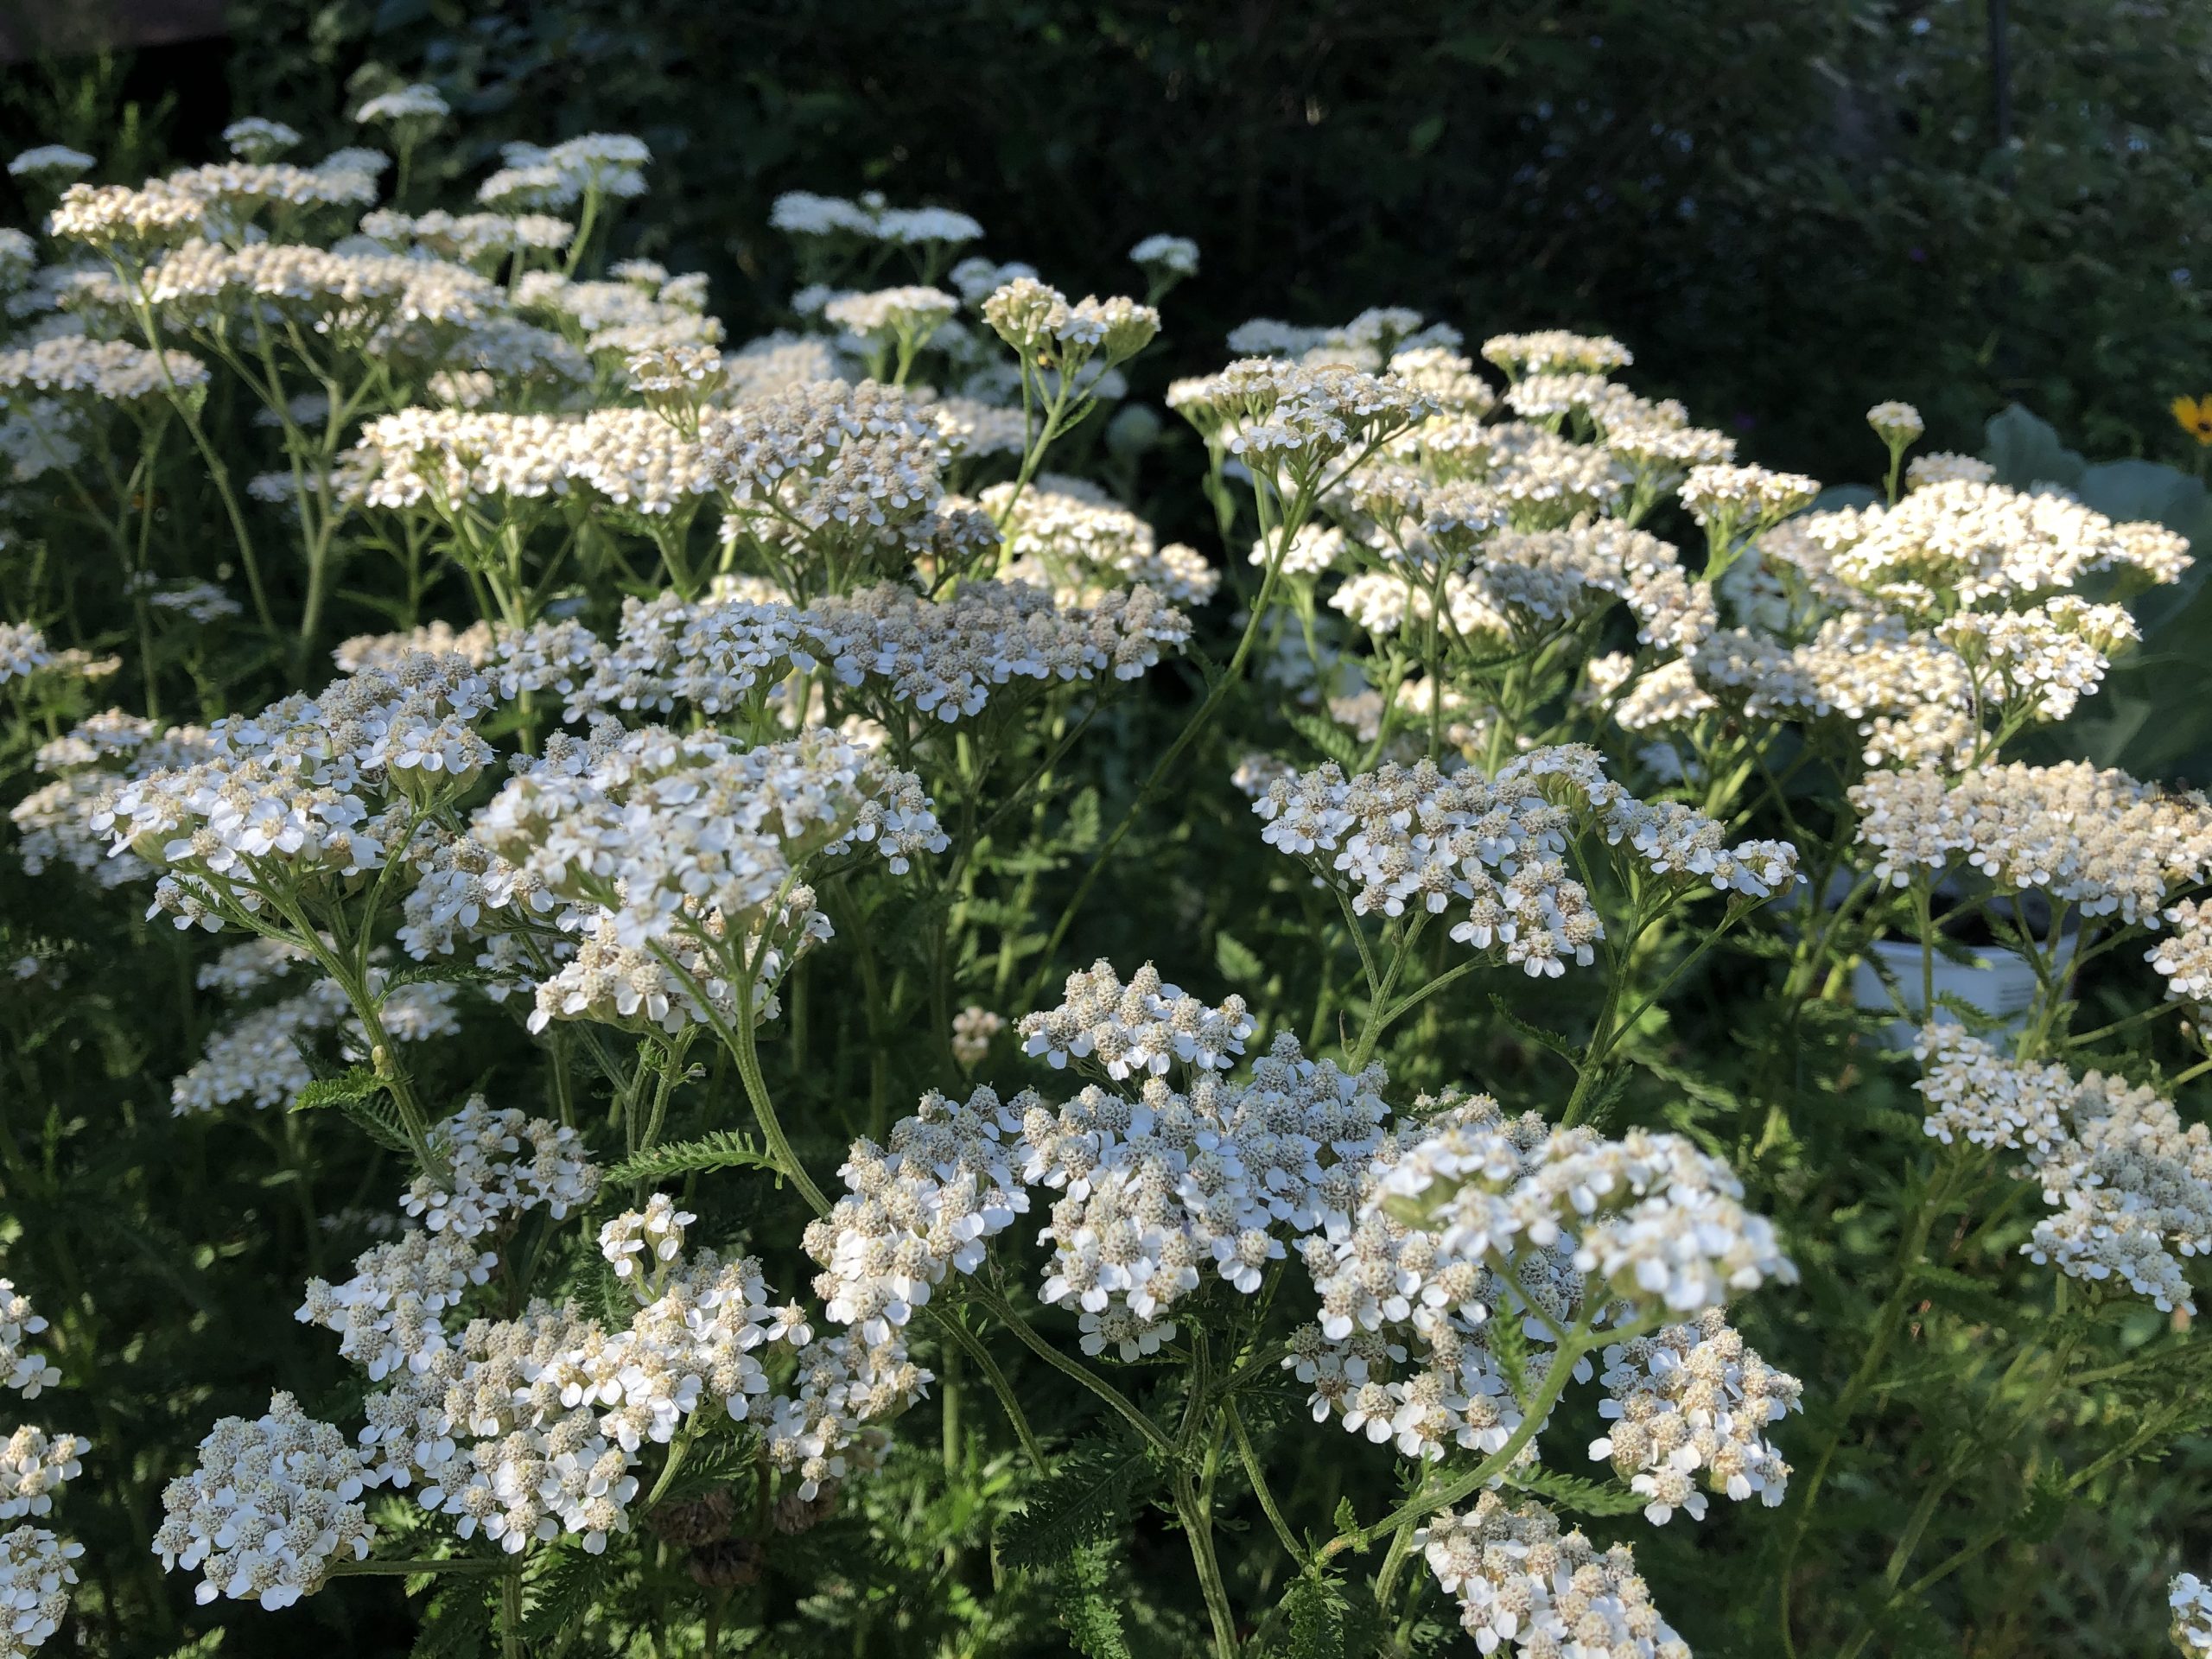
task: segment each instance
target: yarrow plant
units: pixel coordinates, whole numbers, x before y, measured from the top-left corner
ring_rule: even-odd
[[[1919,445],[1930,423],[1901,402],[1868,411],[1881,487],[1839,497],[1631,384],[1628,345],[1560,329],[1480,336],[1392,305],[1337,322],[1255,319],[1158,372],[1165,302],[1202,267],[1196,241],[1148,234],[1115,267],[1143,293],[1072,296],[951,207],[787,190],[770,213],[804,278],[772,332],[733,342],[700,277],[619,253],[653,175],[649,145],[619,133],[516,145],[447,201],[448,91],[364,80],[335,154],[274,119],[233,123],[223,159],[132,186],[72,182],[95,158],[44,145],[9,167],[53,204],[42,241],[8,232],[0,361],[0,782],[5,785],[0,1381],[99,1436],[16,1428],[1,1465],[0,1650],[296,1652],[316,1617],[376,1648],[445,1655],[1209,1653],[1215,1659],[1473,1652],[1567,1659],[2052,1648],[2005,1623],[2096,1508],[2211,1423],[2191,1321],[2212,1230],[2212,1149],[2191,1086],[2212,1071],[2212,804],[2067,747],[2193,556],[2182,533]],[[2179,1521],[2171,1542],[2131,1537],[2126,1628],[2212,1652],[2212,1601]]]

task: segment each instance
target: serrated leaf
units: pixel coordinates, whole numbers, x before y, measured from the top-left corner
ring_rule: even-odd
[[[549,1642],[584,1620],[619,1569],[618,1558],[573,1548],[549,1551],[526,1585],[520,1635],[531,1643]]]
[[[326,1109],[372,1098],[386,1090],[387,1082],[365,1066],[356,1066],[334,1076],[315,1077],[304,1086],[294,1098],[289,1109],[296,1112]]]
[[[1646,1507],[1648,1499],[1616,1483],[1603,1483],[1574,1474],[1541,1471],[1515,1482],[1516,1488],[1539,1496],[1555,1506],[1580,1514],[1595,1516],[1611,1516],[1636,1513]]]
[[[1087,1659],[1131,1659],[1118,1608],[1109,1594],[1109,1556],[1103,1546],[1094,1543],[1077,1547],[1062,1564],[1058,1578],[1058,1612],[1074,1650]]]
[[[1096,788],[1086,786],[1070,804],[1064,836],[1065,845],[1074,850],[1085,851],[1096,848],[1103,832],[1101,800]]]
[[[1157,1471],[1141,1445],[1130,1440],[1100,1436],[1077,1443],[1060,1457],[1051,1472],[1028,1492],[1022,1511],[1007,1518],[999,1529],[997,1548],[1000,1560],[1010,1568],[1051,1567],[1117,1529],[1135,1497],[1156,1480]]]
[[[783,1173],[773,1156],[749,1135],[736,1131],[721,1131],[691,1141],[671,1143],[639,1153],[608,1169],[604,1179],[608,1184],[660,1180],[687,1174],[736,1167],[759,1168],[777,1173]]]
[[[1489,998],[1495,1011],[1514,1031],[1529,1041],[1572,1061],[1578,1059],[1577,1049],[1563,1035],[1536,1026],[1519,1015],[1497,993],[1491,992]]]
[[[1256,953],[1224,930],[1217,933],[1216,940],[1216,964],[1224,978],[1232,982],[1255,982],[1265,977],[1265,966]]]
[[[393,970],[385,983],[386,991],[407,985],[419,983],[485,984],[495,982],[499,976],[471,962],[449,960],[412,963]]]
[[[1281,1601],[1288,1635],[1281,1649],[1286,1659],[1348,1659],[1350,1605],[1338,1581],[1317,1573],[1306,1573],[1292,1581]]]
[[[410,1654],[410,1659],[480,1659],[487,1650],[493,1620],[484,1588],[480,1584],[448,1582],[427,1610]]]
[[[1334,761],[1348,773],[1356,772],[1363,757],[1357,742],[1345,729],[1317,715],[1285,711],[1286,722],[1315,750],[1326,759]]]

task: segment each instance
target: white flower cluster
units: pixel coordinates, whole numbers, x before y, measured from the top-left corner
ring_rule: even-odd
[[[480,1095],[432,1131],[430,1147],[445,1160],[447,1174],[440,1180],[418,1173],[402,1201],[402,1209],[432,1233],[448,1233],[456,1239],[473,1239],[542,1205],[555,1221],[564,1219],[571,1210],[588,1206],[599,1190],[600,1175],[575,1130],[511,1108],[493,1111]]]
[[[1205,1269],[1244,1295],[1257,1292],[1266,1265],[1286,1255],[1278,1223],[1301,1235],[1342,1214],[1360,1163],[1381,1143],[1380,1068],[1356,1076],[1306,1058],[1287,1033],[1254,1065],[1249,1084],[1231,1084],[1207,1071],[1196,1073],[1185,1095],[1152,1076],[1134,1103],[1093,1085],[1055,1112],[1035,1104],[1022,1117],[1023,1182],[1056,1191],[1050,1225],[1039,1234],[1055,1246],[1039,1299],[1077,1308],[1083,1349],[1135,1362],[1175,1337],[1174,1307],[1205,1281]]]
[[[1071,478],[1047,474],[1018,492],[1012,483],[995,485],[982,493],[979,505],[1002,527],[1001,574],[1045,588],[1075,602],[1088,602],[1100,594],[1132,582],[1149,586],[1173,604],[1205,603],[1218,586],[1220,573],[1193,549],[1179,543],[1158,546],[1152,526],[1118,505],[1096,486]]]
[[[1248,357],[1231,363],[1216,376],[1171,385],[1166,402],[1257,475],[1283,478],[1294,495],[1300,486],[1317,492],[1328,486],[1324,473],[1330,464],[1349,455],[1357,460],[1398,433],[1439,411],[1440,404],[1426,392],[1400,380],[1332,365],[1308,367],[1276,358]]]
[[[116,403],[130,403],[173,392],[180,394],[206,385],[210,378],[206,365],[187,353],[175,350],[156,353],[124,340],[96,340],[83,335],[64,335],[39,341],[29,346],[0,353],[0,394],[18,394],[26,387],[35,392]]]
[[[625,947],[641,948],[684,930],[700,933],[699,911],[710,908],[734,938],[765,920],[762,913],[781,890],[800,906],[791,881],[807,860],[867,842],[898,874],[919,853],[942,851],[947,842],[914,776],[885,767],[848,740],[817,728],[790,741],[747,751],[710,732],[683,736],[650,727],[627,734],[600,753],[581,750],[575,766],[543,764],[511,780],[475,817],[474,836],[549,893],[570,901],[607,906]]]
[[[82,241],[97,248],[119,246],[130,249],[240,235],[260,213],[272,206],[299,209],[365,204],[374,200],[382,158],[364,151],[340,151],[313,168],[280,162],[213,163],[184,168],[137,187],[70,184],[48,221],[48,232],[58,239]]]
[[[1347,367],[1373,373],[1395,365],[1398,358],[1418,353],[1452,354],[1462,343],[1460,333],[1446,323],[1428,324],[1419,312],[1402,307],[1370,307],[1344,325],[1316,327],[1295,325],[1268,318],[1254,319],[1230,331],[1226,342],[1230,351],[1250,356],[1289,359],[1306,367]]]
[[[365,1029],[353,1014],[338,982],[321,977],[299,994],[252,1010],[208,1036],[200,1058],[171,1083],[172,1111],[177,1116],[206,1113],[242,1100],[262,1111],[286,1106],[313,1082],[315,1075],[302,1045],[334,1030],[341,1034],[340,1050],[350,1059],[365,1059],[369,1046]],[[461,1028],[454,1007],[460,988],[451,983],[423,981],[385,989],[383,970],[372,969],[371,988],[382,998],[378,1020],[391,1040],[412,1044],[456,1034]]]
[[[17,1659],[37,1649],[56,1633],[67,1610],[71,1589],[79,1580],[73,1563],[84,1554],[82,1544],[61,1539],[45,1529],[23,1525],[0,1537],[0,1659]]]
[[[17,1291],[12,1281],[0,1278],[0,1365],[6,1368],[0,1384],[22,1394],[26,1400],[35,1398],[45,1389],[58,1384],[61,1374],[48,1357],[25,1348],[24,1338],[39,1334],[48,1328],[48,1320],[35,1313],[28,1297]]]
[[[1789,1469],[1764,1431],[1801,1406],[1802,1384],[1766,1364],[1716,1309],[1707,1309],[1694,1324],[1677,1325],[1605,1350],[1602,1382],[1610,1394],[1598,1411],[1614,1426],[1589,1448],[1592,1459],[1606,1461],[1649,1501],[1643,1513],[1652,1524],[1665,1524],[1679,1509],[1702,1521],[1707,1500],[1693,1478],[1702,1473],[1705,1486],[1738,1503],[1757,1496],[1770,1508],[1783,1502]]]
[[[2059,594],[2024,612],[1961,612],[1948,618],[1936,629],[1936,636],[1956,650],[1972,669],[1993,671],[1997,683],[1980,687],[1983,701],[2031,709],[2037,719],[2056,721],[2069,717],[2082,696],[2095,693],[2114,654],[2140,641],[2140,630],[2126,609],[2116,605],[2088,603],[2072,594]]]
[[[802,385],[734,410],[702,432],[709,471],[733,499],[738,519],[750,533],[772,542],[803,542],[817,536],[871,538],[915,550],[927,545],[932,529],[931,512],[943,491],[938,474],[944,458],[944,438],[926,410],[897,389],[866,381],[856,386],[832,381]]]
[[[415,82],[395,91],[372,97],[359,106],[354,114],[355,122],[364,124],[384,121],[394,122],[442,118],[451,111],[442,94],[432,85]]]
[[[978,1088],[963,1105],[933,1092],[892,1129],[887,1149],[858,1140],[839,1173],[849,1191],[827,1216],[809,1224],[806,1250],[824,1269],[813,1286],[830,1320],[849,1326],[871,1346],[893,1342],[917,1307],[926,1306],[949,1268],[968,1274],[982,1262],[984,1240],[1004,1230],[1030,1206],[1020,1180],[1021,1125],[1031,1109],[1043,1109],[1037,1096],[1026,1092],[1002,1106],[994,1090]]]
[[[1797,526],[1798,536],[1779,544],[1786,550],[1816,545],[1836,576],[1887,609],[1908,615],[1939,615],[1995,601],[2005,606],[2075,586],[2094,573],[2127,566],[2156,583],[2176,581],[2191,563],[2184,538],[2152,524],[2118,524],[2063,493],[2025,493],[1963,475],[1936,480],[1923,473],[1922,480],[1893,508],[1878,505],[1809,515]]]
[[[257,912],[264,906],[267,885],[350,876],[384,864],[416,803],[455,791],[473,781],[493,755],[473,726],[494,704],[493,689],[454,659],[420,655],[392,671],[372,670],[340,679],[313,697],[295,694],[253,715],[227,717],[211,729],[207,760],[126,781],[96,809],[92,827],[111,837],[111,855],[130,854],[172,874],[156,899],[155,912],[174,911],[178,926],[219,926],[222,904]]]
[[[1522,334],[1503,334],[1486,339],[1481,348],[1482,356],[1516,378],[1530,374],[1578,372],[1603,375],[1633,364],[1633,357],[1628,347],[1608,336],[1584,336],[1563,329]]]
[[[572,495],[661,518],[704,501],[715,490],[702,449],[652,410],[608,408],[577,416],[505,414],[462,409],[412,408],[369,422],[357,447],[345,457],[348,487],[366,505],[398,509],[426,505],[443,515],[457,515],[497,499],[531,500]]]
[[[1795,1282],[1796,1270],[1783,1254],[1771,1223],[1744,1209],[1741,1185],[1726,1164],[1677,1135],[1635,1130],[1618,1141],[1604,1140],[1586,1128],[1555,1131],[1535,1145],[1476,1117],[1413,1144],[1380,1176],[1362,1211],[1389,1205],[1401,1217],[1415,1212],[1437,1241],[1428,1277],[1440,1279],[1457,1262],[1481,1268],[1514,1260],[1525,1248],[1567,1255],[1593,1294],[1634,1315],[1662,1309],[1676,1315],[1700,1313],[1768,1281]]]
[[[479,186],[478,200],[488,206],[517,210],[556,210],[579,203],[588,194],[620,198],[633,198],[644,192],[643,168],[650,161],[650,150],[642,141],[628,135],[586,134],[548,148],[516,141],[501,146],[503,166]]]
[[[1057,1071],[1071,1059],[1088,1059],[1116,1081],[1137,1074],[1162,1077],[1177,1060],[1198,1070],[1226,1070],[1255,1028],[1243,998],[1233,994],[1212,1008],[1162,978],[1149,962],[1124,986],[1109,963],[1101,958],[1089,971],[1069,975],[1062,1001],[1052,1010],[1025,1014],[1017,1026],[1028,1055],[1043,1057]]]
[[[1626,1545],[1599,1553],[1579,1530],[1561,1534],[1556,1516],[1534,1499],[1515,1507],[1494,1492],[1484,1492],[1468,1514],[1440,1510],[1414,1536],[1440,1586],[1459,1602],[1461,1624],[1485,1655],[1509,1647],[1528,1659],[1689,1659],[1689,1649],[1661,1616]]]
[[[971,1005],[952,1017],[950,1044],[955,1060],[964,1068],[974,1068],[988,1058],[992,1042],[1007,1027],[1003,1016],[976,1005]]]
[[[1109,589],[1080,604],[1023,582],[969,582],[942,601],[925,598],[904,583],[880,583],[798,608],[776,600],[726,599],[687,605],[675,594],[626,601],[617,639],[607,646],[571,623],[503,638],[493,650],[503,691],[551,688],[563,694],[572,722],[598,709],[667,715],[685,702],[712,716],[780,695],[793,672],[826,665],[837,682],[950,723],[980,714],[996,689],[1020,681],[1051,683],[1137,678],[1189,639],[1189,620],[1146,586]]]
[[[1565,862],[1571,839],[1593,832],[1655,875],[1670,878],[1688,892],[1702,887],[1759,900],[1796,883],[1796,852],[1788,843],[1757,840],[1728,846],[1719,823],[1681,804],[1639,803],[1605,777],[1595,751],[1572,747],[1535,750],[1509,761],[1487,780],[1470,767],[1447,777],[1425,760],[1408,769],[1389,764],[1347,779],[1336,765],[1274,779],[1255,804],[1267,844],[1308,862],[1325,880],[1341,874],[1356,912],[1396,918],[1413,909],[1442,914],[1456,898],[1468,906],[1451,938],[1484,950],[1495,949],[1532,976],[1560,976],[1568,961],[1589,967],[1605,929],[1589,893]]]
[[[2171,1639],[2185,1656],[2212,1655],[2212,1589],[2193,1574],[2185,1573],[2178,1574],[2170,1583],[2168,1600],[2171,1614]]]
[[[2202,1122],[2183,1128],[2172,1105],[2153,1091],[2093,1071],[2076,1079],[2063,1065],[2017,1062],[1952,1024],[1925,1027],[1914,1046],[1925,1071],[1918,1086],[1930,1109],[1923,1127],[1931,1136],[2022,1153],[2021,1178],[2040,1182],[2044,1201],[2056,1212],[2039,1221],[2022,1253],[2087,1282],[2117,1281],[2165,1312],[2196,1308],[2183,1262],[2212,1252],[2212,1134]]]
[[[792,236],[823,238],[842,235],[902,245],[955,245],[982,238],[982,227],[967,214],[940,207],[899,208],[889,207],[880,194],[871,192],[855,200],[795,190],[779,195],[772,206],[769,222],[773,228]]]
[[[269,1411],[257,1420],[224,1417],[200,1443],[199,1465],[192,1474],[170,1482],[163,1493],[164,1519],[153,1544],[166,1569],[204,1573],[195,1598],[203,1605],[221,1597],[257,1600],[265,1609],[278,1610],[321,1588],[333,1564],[366,1558],[376,1535],[358,1498],[365,1488],[379,1483],[339,1428],[307,1417],[291,1394],[273,1394]]]
[[[2166,982],[2166,996],[2199,1011],[2212,1007],[2212,900],[2184,900],[2162,912],[2170,931],[2145,952],[2145,958]]]
[[[1299,1251],[1319,1300],[1318,1319],[1294,1332],[1281,1364],[1311,1389],[1306,1403],[1316,1423],[1338,1414],[1344,1429],[1379,1444],[1393,1440],[1402,1455],[1434,1462],[1455,1445],[1486,1456],[1501,1452],[1525,1421],[1516,1391],[1522,1382],[1540,1382],[1548,1362],[1533,1359],[1526,1378],[1509,1377],[1486,1340],[1491,1319],[1513,1319],[1528,1339],[1546,1344],[1582,1309],[1585,1283],[1567,1249],[1522,1249],[1510,1285],[1497,1263],[1442,1260],[1436,1234],[1414,1225],[1382,1199],[1379,1180],[1401,1154],[1402,1146],[1389,1144],[1368,1169],[1345,1166],[1317,1197],[1319,1229],[1302,1239]],[[1498,1135],[1524,1160],[1550,1139],[1551,1128],[1533,1112],[1507,1120],[1492,1097],[1453,1091],[1415,1103],[1422,1135],[1462,1131]],[[1583,1360],[1573,1373],[1586,1379],[1590,1367]]]
[[[1876,853],[1872,873],[1897,887],[1936,880],[1961,860],[2004,890],[2038,889],[2088,918],[2115,916],[2124,924],[2156,926],[2173,890],[2202,883],[2212,871],[2212,807],[2199,795],[2168,796],[2119,772],[2071,761],[2044,768],[2018,764],[1983,767],[1951,782],[1934,768],[1872,774],[1848,792],[1860,821],[1856,840]]]
[[[1810,505],[1821,489],[1818,480],[1803,475],[1774,472],[1757,465],[1717,462],[1692,467],[1678,493],[1683,505],[1699,525],[1726,533],[1738,533],[1750,527],[1768,525]]]
[[[42,1528],[24,1525],[0,1536],[0,1659],[12,1659],[36,1649],[55,1633],[67,1607],[76,1573],[71,1563],[83,1554],[82,1546]],[[72,1433],[48,1435],[41,1427],[19,1427],[0,1450],[0,1522],[48,1515],[53,1509],[54,1491],[79,1475],[89,1442]],[[0,1280],[0,1383],[30,1399],[60,1382],[60,1372],[46,1357],[26,1350],[25,1338],[46,1331],[48,1323],[6,1279]]]
[[[1930,765],[1954,771],[1974,758],[1980,731],[1973,674],[1959,652],[1901,620],[1852,610],[1826,620],[1811,639],[1789,645],[1753,630],[1718,630],[1693,648],[1688,658],[1697,682],[1707,693],[1757,719],[1836,717],[1851,723],[1867,765]]]
[[[49,1437],[44,1429],[31,1426],[19,1427],[0,1451],[0,1521],[16,1520],[27,1516],[44,1516],[53,1510],[53,1493],[67,1482],[82,1474],[82,1454],[90,1449],[89,1443],[74,1434],[62,1433]]]

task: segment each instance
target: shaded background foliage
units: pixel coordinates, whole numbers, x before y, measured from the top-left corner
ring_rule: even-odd
[[[2053,423],[2063,443],[2099,461],[2140,455],[2196,467],[2197,454],[2164,411],[2175,393],[2212,390],[2212,326],[2196,272],[2212,192],[2212,8],[2158,0],[2013,0],[2004,31],[2012,143],[1999,143],[1987,1],[1842,4],[1841,0],[1308,0],[1307,4],[1046,4],[1015,0],[234,0],[229,40],[16,65],[0,78],[0,144],[76,143],[115,181],[210,154],[235,114],[290,121],[315,146],[351,142],[339,111],[388,83],[433,79],[453,99],[454,188],[480,175],[502,140],[634,131],[655,155],[649,207],[625,226],[628,250],[711,276],[734,338],[773,326],[794,281],[768,203],[790,188],[939,201],[974,213],[997,256],[1033,261],[1062,286],[1126,285],[1125,251],[1143,233],[1196,237],[1203,274],[1170,302],[1167,339],[1138,364],[1141,398],[1173,376],[1217,366],[1223,334],[1254,313],[1339,322],[1376,303],[1415,306],[1475,334],[1507,327],[1573,326],[1630,341],[1639,388],[1737,431],[1746,458],[1845,479],[1867,474],[1862,410],[1885,397],[1916,402],[1940,448],[1984,448],[1984,422],[2015,401]],[[311,1224],[391,1180],[373,1158],[339,1152],[344,1135],[273,1123],[177,1125],[165,1080],[190,1063],[210,1016],[189,984],[190,954],[166,929],[148,929],[127,897],[83,907],[0,857],[0,917],[69,908],[69,987],[1,997],[0,1034],[33,1173],[10,1181],[18,1270],[45,1286],[100,1276],[57,1345],[64,1369],[99,1366],[97,1421],[51,1414],[119,1461],[71,1493],[71,1524],[115,1586],[183,1622],[88,1631],[94,1649],[164,1655],[199,1621],[134,1537],[166,1478],[221,1411],[257,1410],[272,1382],[327,1401],[339,1368],[289,1316],[302,1272],[350,1248]],[[2146,1652],[2164,1577],[2211,1535],[2202,1443],[2072,1511],[2042,1546],[2008,1553],[1916,1630],[1885,1631],[1884,1651],[2047,1651],[2061,1630],[2088,1656]],[[1295,1007],[1300,992],[1270,965],[1304,943],[1250,933],[1239,918],[1267,910],[1240,804],[1199,790],[1179,822],[1156,827],[1135,866],[1158,874],[1085,925],[1079,954],[1174,952],[1211,982]],[[1910,1110],[1901,1076],[1855,1078],[1802,1144],[1760,1153],[1766,1181],[1835,1225],[1808,1255],[1795,1332],[1758,1332],[1786,1360],[1863,1316],[1861,1282],[1883,1269],[1888,1195],[1862,1173],[1896,1164],[1898,1138],[1876,1136],[1880,1116]],[[1735,1520],[1640,1546],[1662,1601],[1702,1652],[1760,1653],[1762,1636],[1713,1594],[1700,1553],[1752,1549]],[[283,1622],[239,1621],[226,1651],[404,1651],[408,1626],[396,1590],[320,1599]],[[918,1606],[943,1601],[934,1542],[988,1554],[980,1515],[887,1482],[881,1503],[912,1503],[912,1560],[862,1561],[855,1534],[839,1570]],[[818,1045],[836,1064],[809,1077],[825,1154],[842,1132],[835,1116],[882,1044],[843,1012]],[[1192,455],[1169,446],[1147,459],[1139,504],[1166,531],[1202,524]],[[1539,1058],[1498,1028],[1441,1060],[1510,1093],[1543,1086]],[[1090,760],[1110,808],[1141,774],[1158,728],[1135,717],[1098,734]],[[1686,1046],[1725,1054],[1735,1033],[1714,1028],[1742,988],[1686,987]],[[1124,1572],[1173,1579],[1178,1553],[1142,1528]],[[1061,853],[1064,873],[1094,843],[1099,804],[1072,808]],[[1869,1450],[1904,1466],[1917,1435],[1942,1438],[1934,1408]],[[2159,771],[2196,770],[2193,729],[2160,731]],[[1843,1076],[1849,1060],[1809,1041],[1806,1071]],[[494,1032],[471,1064],[518,1063]]]

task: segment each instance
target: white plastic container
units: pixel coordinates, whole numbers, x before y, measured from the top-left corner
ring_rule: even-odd
[[[1939,1001],[1933,1016],[1938,1023],[1957,1024],[1957,1016],[1941,1001],[1950,996],[2001,1022],[2005,1031],[2021,1031],[2039,986],[2034,968],[2019,951],[1999,945],[1973,946],[1970,961],[1954,961],[1939,953],[1933,961],[1933,988]],[[1884,940],[1874,943],[1854,967],[1853,987],[1856,1006],[1872,1012],[1894,1011],[1901,1006],[1912,1019],[1893,1019],[1884,1030],[1885,1046],[1900,1052],[1909,1050],[1928,1013],[1923,1006],[1922,947],[1910,941]],[[2072,935],[2065,934],[2059,940],[2059,960],[2068,961],[2073,954]],[[1878,958],[1895,981],[1895,996],[1871,958]]]

